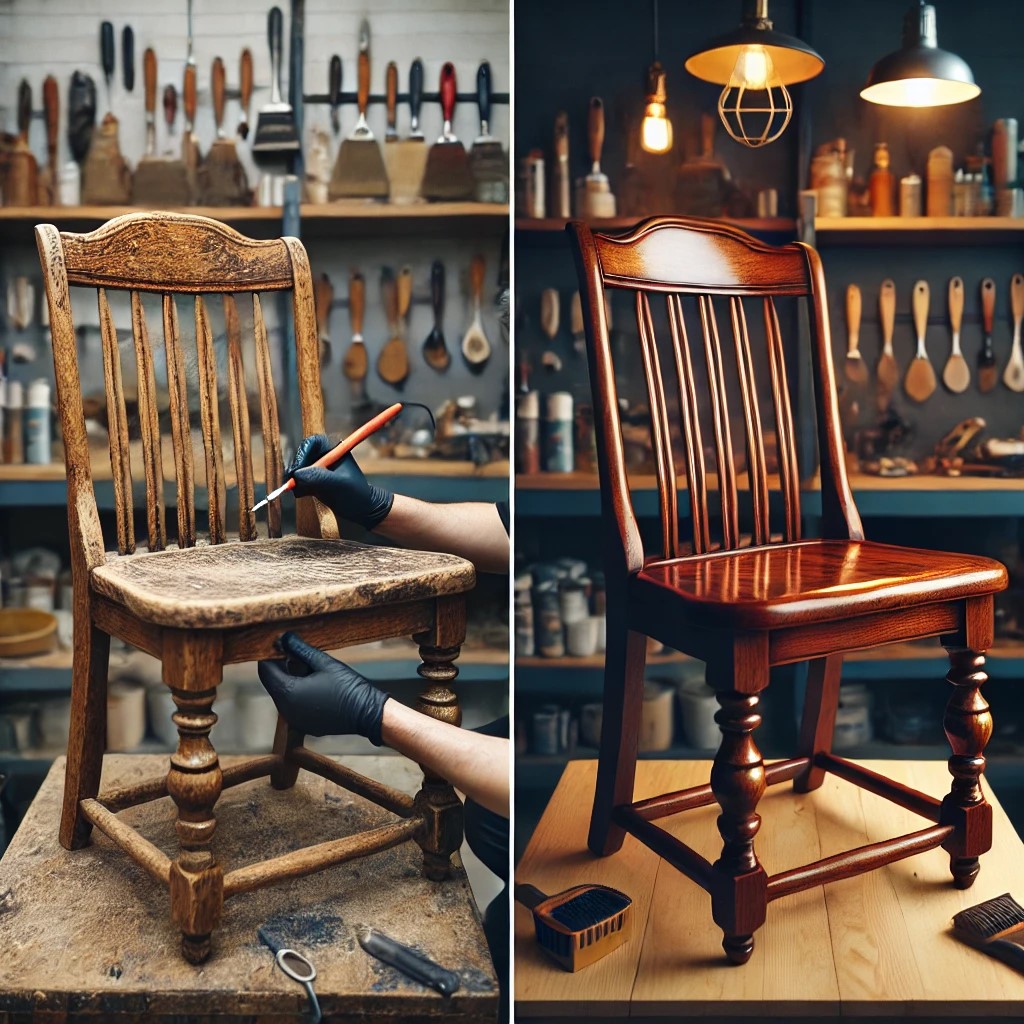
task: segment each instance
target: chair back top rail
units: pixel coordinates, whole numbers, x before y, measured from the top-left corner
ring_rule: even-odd
[[[633,292],[640,360],[650,412],[652,450],[660,502],[660,545],[654,557],[666,558],[800,539],[800,497],[795,416],[776,298],[804,299],[809,309],[811,370],[817,427],[825,537],[857,538],[864,535],[846,475],[833,371],[829,325],[821,261],[813,248],[798,242],[772,247],[727,224],[685,218],[655,217],[622,234],[597,233],[578,220],[569,224],[580,285],[597,427],[596,438],[605,524],[615,567],[626,573],[638,571],[651,556],[645,552],[629,491],[613,353],[605,299],[608,288]],[[678,478],[670,406],[677,400],[682,448],[679,461],[685,472],[691,531],[688,547],[679,539]],[[774,425],[775,453],[783,510],[781,523],[770,522],[769,432],[765,423]],[[741,536],[740,491],[733,435],[742,439],[751,526],[749,538]],[[709,509],[705,451],[711,451],[720,499],[720,522]],[[754,309],[758,326],[762,321],[767,379],[759,389],[759,347],[751,342]],[[655,310],[669,326],[661,349],[671,346],[671,360],[659,354]],[[706,379],[706,411],[701,404]],[[730,402],[737,406],[735,418],[730,415]]]
[[[198,406],[208,500],[207,529],[209,543],[220,543],[228,537],[220,405],[225,396],[229,407],[239,505],[238,537],[243,541],[257,538],[256,522],[251,512],[255,487],[245,353],[251,353],[248,378],[256,382],[258,413],[267,490],[282,481],[280,428],[270,346],[259,293],[290,290],[296,342],[296,367],[304,433],[323,432],[323,405],[313,290],[307,254],[298,239],[252,240],[211,218],[171,213],[137,213],[114,218],[89,234],[62,233],[52,224],[38,224],[36,234],[50,318],[58,403],[65,448],[73,568],[93,568],[106,558],[94,492],[69,287],[96,288],[101,339],[110,459],[114,487],[117,551],[124,556],[135,550],[131,443],[121,361],[134,356],[142,471],[145,487],[148,550],[161,551],[168,543],[165,518],[162,410],[170,422],[178,545],[185,548],[196,544],[195,467],[189,406]],[[116,290],[129,293],[133,345],[120,347],[109,298]],[[222,295],[223,338],[215,337],[208,297]],[[267,507],[267,535],[281,536],[280,498]],[[320,518],[317,509],[299,509],[300,532],[314,531]],[[166,366],[167,410],[158,407],[157,365]],[[175,295],[193,295],[194,314],[180,322]],[[149,323],[142,293],[161,295],[160,312]],[[188,333],[194,321],[194,363],[183,347],[183,323]],[[245,345],[243,322],[251,327],[251,346]]]

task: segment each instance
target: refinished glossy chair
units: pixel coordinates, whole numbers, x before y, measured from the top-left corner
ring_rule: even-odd
[[[253,516],[254,477],[242,326],[252,328],[250,379],[257,382],[266,490],[282,482],[281,445],[271,355],[259,293],[290,293],[303,432],[324,431],[317,330],[309,262],[302,244],[294,237],[258,242],[204,217],[155,213],[118,216],[90,234],[61,233],[51,224],[35,230],[48,302],[66,466],[74,600],[72,708],[60,842],[68,850],[85,846],[95,825],[170,890],[171,916],[181,929],[183,955],[194,964],[205,959],[226,898],[414,840],[422,847],[425,875],[443,879],[462,836],[462,805],[447,782],[429,770],[415,799],[303,747],[303,737],[279,721],[272,753],[222,770],[209,734],[218,717],[212,711],[224,664],[277,657],[273,642],[290,629],[321,649],[408,635],[418,642],[425,688],[418,709],[459,725],[459,702],[450,687],[465,631],[464,594],[476,583],[472,564],[453,556],[340,541],[333,513],[309,497],[297,501],[297,536],[283,536],[280,498],[270,504],[262,531]],[[278,790],[293,786],[302,767],[393,811],[395,822],[224,872],[214,855],[215,805],[222,789],[268,775]],[[175,704],[179,741],[165,778],[98,794],[104,748],[109,638],[117,637],[157,657]],[[97,289],[116,527],[116,550],[107,551],[95,498],[69,286]],[[108,292],[129,292],[135,366],[147,521],[147,549],[136,550],[129,421],[122,383],[122,359]],[[173,860],[116,816],[118,810],[169,795],[177,806],[178,856]],[[225,525],[226,487],[219,409],[226,394],[230,412],[239,508],[238,536],[229,539]],[[197,538],[195,496],[197,487],[187,392],[197,390],[207,501],[207,538]],[[178,539],[169,544],[165,526],[162,418],[171,426]],[[184,345],[175,295],[193,296],[195,347]],[[144,299],[160,306],[163,346],[150,340]],[[223,337],[219,337],[207,296],[222,295]],[[157,364],[165,366],[168,405],[158,409]]]
[[[589,845],[597,856],[616,852],[629,832],[708,891],[729,960],[746,963],[770,900],[871,869],[940,845],[948,852],[955,886],[970,887],[991,844],[991,813],[980,784],[993,720],[979,687],[986,681],[983,654],[993,640],[993,595],[1008,584],[1004,566],[985,558],[866,542],[847,479],[839,421],[823,271],[816,250],[798,242],[775,248],[720,223],[666,217],[649,219],[623,235],[593,233],[582,221],[569,224],[581,290],[595,415],[606,559],[608,623],[602,735]],[[942,723],[951,746],[952,790],[939,801],[830,753],[843,655],[851,650],[938,636],[952,664],[947,679],[953,688]],[[706,662],[706,679],[716,692],[721,739],[708,785],[635,802],[633,793],[647,635]],[[827,771],[916,812],[932,823],[917,832],[768,876],[756,856],[757,805],[767,786],[791,779],[800,793],[819,788]],[[796,434],[784,343],[775,299],[806,301],[810,327],[813,399],[818,439],[823,536],[802,540]],[[616,379],[633,372],[645,380],[660,507],[659,542],[646,549],[628,487]],[[809,678],[798,757],[765,766],[755,741],[759,702],[772,666],[809,661]],[[718,801],[722,856],[712,864],[654,823],[662,817]],[[614,358],[604,297],[610,289],[632,295],[639,341],[628,357]],[[680,476],[689,505],[690,543],[680,542]],[[768,475],[767,423],[774,423],[778,481]],[[732,431],[742,432],[747,480],[737,474]],[[761,321],[765,357],[752,342],[747,317]],[[677,472],[672,431],[677,410],[683,473]],[[770,490],[781,490],[781,519],[770,523]],[[714,476],[705,464],[705,445],[714,450]],[[741,499],[750,524],[750,534],[741,534]],[[720,524],[708,497],[717,488]],[[658,346],[655,323],[667,323]]]

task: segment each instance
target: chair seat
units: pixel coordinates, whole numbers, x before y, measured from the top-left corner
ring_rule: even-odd
[[[128,609],[139,618],[158,625],[188,628],[219,628],[265,623],[467,592],[476,584],[472,563],[449,554],[416,551],[337,540],[292,537],[124,555],[112,555],[91,574],[91,589]]]
[[[1007,588],[1007,574],[1003,564],[987,558],[861,541],[813,540],[650,562],[634,577],[632,594],[640,601],[670,599],[680,603],[682,615],[693,624],[719,628],[769,629],[787,627],[994,593]]]

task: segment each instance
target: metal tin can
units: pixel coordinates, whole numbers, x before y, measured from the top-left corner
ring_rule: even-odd
[[[540,444],[539,393],[535,390],[517,396],[516,407],[516,441],[515,456],[517,472],[527,474],[540,472]]]
[[[922,185],[921,178],[914,173],[900,179],[899,202],[899,217],[922,217]]]
[[[543,152],[539,149],[531,151],[526,157],[520,159],[517,178],[519,207],[518,215],[526,218],[543,219],[546,215],[546,197],[545,164]]]
[[[574,447],[573,440],[574,428],[572,395],[567,392],[555,392],[547,397],[544,443],[544,470],[551,472],[571,472],[574,467]]]
[[[554,581],[541,584],[534,588],[534,615],[536,627],[536,652],[543,657],[563,657],[565,653],[563,625],[560,610],[558,586]]]

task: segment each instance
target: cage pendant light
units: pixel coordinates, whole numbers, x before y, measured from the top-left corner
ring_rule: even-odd
[[[793,103],[787,86],[808,80],[819,74],[824,67],[824,60],[818,53],[800,39],[775,30],[768,14],[768,0],[756,0],[752,11],[746,15],[738,29],[712,40],[686,60],[685,68],[696,77],[724,86],[718,102],[719,117],[733,140],[753,149],[774,142],[784,131],[792,117]]]
[[[971,69],[960,57],[938,47],[936,8],[922,0],[905,14],[903,29],[903,43],[900,49],[882,58],[872,67],[865,85],[860,94],[863,99],[880,105],[924,108],[956,104],[972,99],[981,93],[975,81]]]

